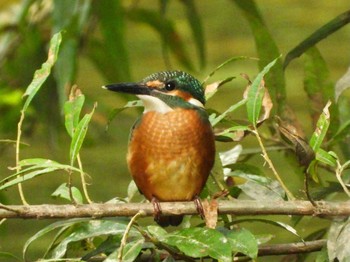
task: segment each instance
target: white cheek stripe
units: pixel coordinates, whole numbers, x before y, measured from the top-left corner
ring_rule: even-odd
[[[163,114],[169,112],[173,111],[174,109],[167,105],[166,103],[159,99],[159,98],[147,95],[137,95],[137,97],[141,99],[143,103],[144,107],[144,112],[142,113],[146,113],[151,111],[155,111]],[[194,98],[190,98],[187,102],[191,103],[191,104],[204,109],[204,105],[198,100]]]
[[[143,103],[144,107],[144,112],[142,113],[146,113],[151,111],[155,111],[161,113],[166,113],[174,110],[170,107],[164,102],[158,98],[152,96],[146,95],[137,95],[137,97],[141,99]]]
[[[198,100],[194,98],[190,98],[187,102],[188,102],[198,107],[204,108],[204,105]]]

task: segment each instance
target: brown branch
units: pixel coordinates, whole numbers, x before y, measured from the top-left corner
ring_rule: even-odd
[[[74,205],[47,205],[0,205],[0,218],[48,219],[53,218],[64,218],[87,217],[97,218],[123,216],[134,216],[138,211],[143,210],[146,216],[153,216],[153,207],[151,203],[126,203],[124,204],[96,204]],[[288,215],[325,216],[350,216],[350,201],[342,202],[317,201],[315,207],[308,201],[265,201],[243,200],[223,200],[218,202],[218,214],[249,215]],[[178,214],[191,215],[197,214],[196,205],[192,202],[165,202],[160,204],[164,215]]]
[[[297,254],[304,253],[308,253],[312,252],[319,251],[326,245],[327,240],[323,239],[319,240],[295,243],[283,244],[264,245],[259,247],[258,256],[280,255]]]
[[[259,246],[258,257],[265,256],[282,255],[286,255],[306,253],[314,252],[319,251],[326,245],[327,241],[326,239],[303,242],[283,244],[275,244],[265,245]],[[152,254],[142,255],[142,261],[150,261],[152,258]],[[105,257],[94,257],[93,260],[89,260],[89,262],[99,262],[105,260]],[[163,245],[158,247],[165,249]],[[239,253],[238,256],[245,256]],[[171,254],[175,256],[177,254]],[[251,259],[247,260],[251,262]],[[181,258],[184,259],[184,257]],[[188,260],[191,261],[193,260]]]

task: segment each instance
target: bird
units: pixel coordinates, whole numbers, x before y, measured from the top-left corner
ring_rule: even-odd
[[[193,76],[185,72],[178,71],[162,71],[149,75],[139,82],[129,82],[105,85],[105,89],[112,91],[136,95],[143,102],[144,110],[131,129],[127,155],[127,162],[130,173],[141,194],[153,204],[154,210],[154,219],[161,227],[172,226],[178,226],[183,221],[183,215],[174,215],[166,216],[161,214],[161,202],[194,201],[198,211],[203,216],[199,195],[203,189],[214,164],[215,154],[215,137],[208,115],[204,107],[205,103],[205,93],[201,83]]]

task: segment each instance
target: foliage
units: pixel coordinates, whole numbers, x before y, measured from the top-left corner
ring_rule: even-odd
[[[240,146],[220,154],[202,197],[210,199],[222,191],[227,199],[242,198],[289,201],[299,198],[307,198],[314,204],[314,200],[339,198],[346,199],[350,197],[347,170],[350,166],[349,153],[349,104],[341,97],[349,85],[340,84],[335,87],[330,81],[327,65],[315,44],[347,24],[350,19],[349,10],[317,30],[298,45],[283,59],[254,2],[250,1],[233,1],[248,20],[254,36],[258,51],[260,72],[252,81],[247,77],[247,86],[241,100],[233,104],[222,113],[209,109],[211,123],[215,128],[217,140],[226,142],[241,141],[252,136],[259,149],[254,152],[244,152]],[[31,83],[24,92],[25,98],[23,105],[15,91],[0,92],[0,106],[11,106],[14,111],[22,110],[17,132],[16,149],[16,167],[13,174],[0,180],[0,191],[18,185],[23,203],[27,203],[20,186],[24,183],[49,176],[51,172],[64,172],[68,174],[68,182],[58,186],[52,195],[77,204],[91,202],[80,155],[96,105],[87,114],[85,108],[85,97],[78,88],[72,87],[77,69],[77,54],[83,51],[107,80],[130,80],[131,73],[125,34],[125,24],[127,20],[146,24],[159,33],[165,53],[169,50],[185,69],[191,70],[195,67],[192,58],[186,52],[186,46],[176,29],[174,23],[165,16],[168,1],[161,1],[161,12],[134,6],[127,8],[118,1],[76,1],[72,7],[72,1],[52,0],[53,9],[46,5],[31,18],[29,30],[25,27],[30,10],[42,1],[24,1],[15,20],[11,22],[16,29],[2,29],[8,44],[0,55],[5,59],[4,68],[1,72],[1,89],[6,88],[12,83],[14,88],[23,87],[33,72],[18,69],[24,59],[32,59],[32,65],[39,68],[47,41],[43,35],[46,16],[52,17],[52,36],[49,46],[48,58],[36,72]],[[303,235],[295,229],[303,217],[293,218],[287,223],[264,218],[248,218],[242,219],[229,215],[221,215],[212,227],[193,226],[186,220],[178,230],[166,230],[158,226],[140,224],[137,215],[133,218],[93,219],[69,219],[56,222],[40,230],[27,241],[23,249],[24,260],[28,258],[31,244],[48,233],[56,232],[41,261],[76,261],[100,258],[106,261],[134,261],[145,256],[155,261],[196,260],[204,258],[220,261],[230,261],[239,254],[252,259],[257,259],[259,245],[269,240],[274,236],[261,236],[244,224],[252,221],[278,227],[300,239],[321,239],[323,235]],[[20,150],[22,123],[26,122],[25,116],[34,108],[40,111],[40,107],[35,100],[46,93],[40,89],[45,83],[56,87],[53,105],[57,115],[62,111],[67,134],[71,139],[68,164],[40,157],[20,159]],[[298,120],[287,104],[284,70],[292,60],[304,54],[305,90],[311,104],[310,117],[314,124],[314,130],[307,139]],[[350,259],[350,255],[346,245],[350,232],[348,219],[333,220],[322,232],[328,230],[327,252],[330,261],[337,259],[345,261]],[[276,165],[272,156],[274,147],[288,160],[303,168],[295,169],[295,175],[305,179],[305,196],[299,196],[279,174],[283,167]],[[200,68],[205,64],[204,36],[200,17],[194,1],[182,1],[195,42]],[[207,84],[213,75],[224,66],[248,57],[234,57],[214,69],[203,82],[208,100],[212,98],[220,87],[232,81],[235,77],[229,76],[221,81]],[[247,158],[260,154],[271,170],[271,174],[257,165],[248,164]],[[139,102],[132,101],[112,112],[109,121],[126,109],[141,106]],[[83,193],[72,185],[72,176],[80,174]],[[232,121],[232,116],[246,105],[246,115],[239,121]],[[127,197],[121,201],[131,201],[137,190],[131,181]],[[5,252],[0,252],[0,258],[18,257]],[[323,258],[324,253],[319,252],[319,259]],[[10,54],[17,51],[12,60]],[[100,34],[91,33],[98,29]],[[333,178],[329,183],[327,177]],[[67,100],[67,89],[70,94]]]

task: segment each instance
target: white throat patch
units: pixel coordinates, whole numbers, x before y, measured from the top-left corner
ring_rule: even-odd
[[[159,99],[159,98],[147,95],[137,95],[137,97],[141,99],[143,103],[144,107],[144,112],[142,113],[148,113],[146,112],[154,111],[165,114],[166,113],[174,110],[166,104],[166,103]]]
[[[204,105],[198,100],[194,98],[191,98],[187,101],[190,103],[198,107],[204,108]]]

